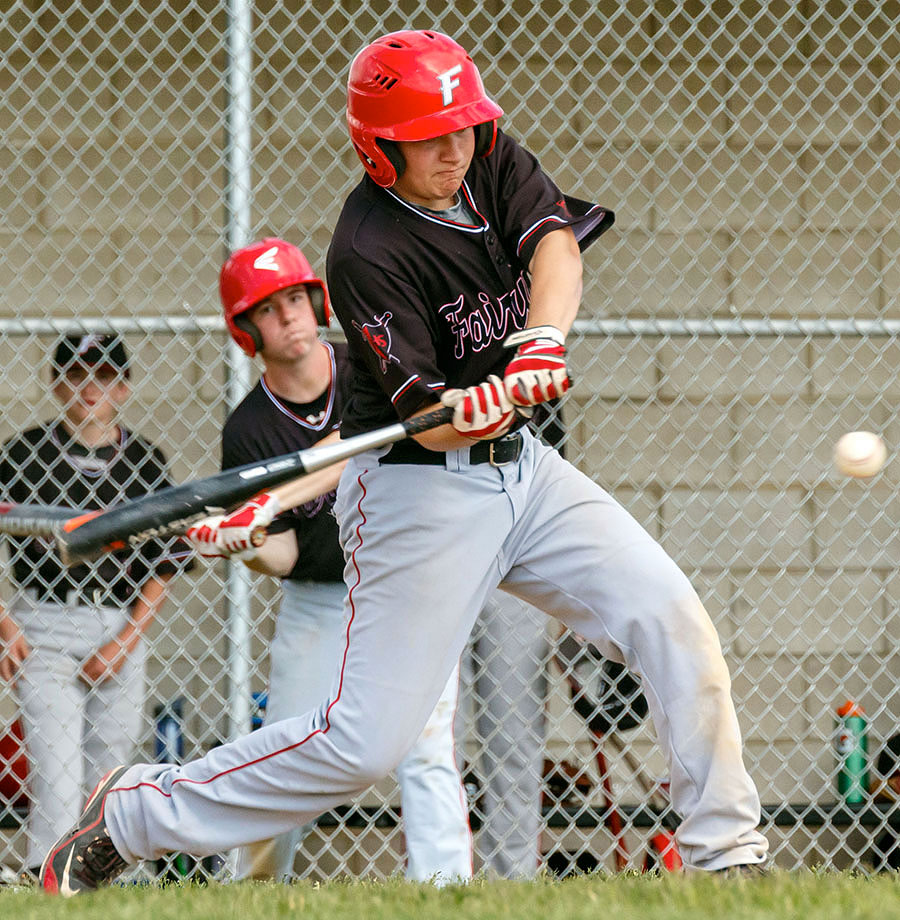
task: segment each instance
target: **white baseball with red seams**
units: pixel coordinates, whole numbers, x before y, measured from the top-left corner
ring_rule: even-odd
[[[855,431],[847,433],[840,438],[835,446],[834,459],[837,469],[845,475],[857,478],[867,478],[873,476],[883,468],[887,455],[886,447],[883,441],[877,434],[867,431]]]

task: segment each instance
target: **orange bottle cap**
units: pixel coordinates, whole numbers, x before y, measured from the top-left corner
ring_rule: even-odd
[[[862,716],[866,714],[862,706],[851,700],[847,700],[844,704],[837,709],[837,713],[840,717],[855,716]]]

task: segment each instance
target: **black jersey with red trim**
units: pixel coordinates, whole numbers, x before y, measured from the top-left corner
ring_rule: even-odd
[[[262,377],[228,418],[222,433],[222,468],[225,469],[309,448],[339,427],[344,401],[348,392],[351,372],[346,346],[342,343],[324,343],[331,360],[331,380],[322,395],[311,403],[297,404],[273,394]],[[279,515],[268,528],[273,534],[293,529],[299,548],[298,560],[287,578],[325,582],[342,581],[344,562],[339,543],[337,523],[332,511],[336,492],[332,492]]]
[[[442,389],[480,384],[490,373],[502,374],[511,356],[502,340],[526,324],[530,299],[529,264],[539,240],[562,225],[572,227],[582,251],[614,222],[613,212],[561,193],[528,151],[499,130],[495,147],[487,158],[474,158],[460,191],[476,220],[473,224],[449,221],[437,213],[424,213],[366,176],[346,200],[334,232],[327,256],[327,278],[333,308],[347,337],[354,374],[341,428],[345,437],[405,418],[438,399]]]
[[[79,510],[98,510],[171,486],[164,454],[145,439],[121,427],[117,443],[90,449],[69,435],[62,423],[47,423],[16,435],[5,443],[0,454],[0,491],[8,501],[66,506]],[[65,601],[70,592],[83,599],[96,599],[100,603],[130,604],[149,574],[164,576],[192,567],[192,553],[187,544],[180,540],[143,542],[139,547],[105,554],[97,560],[65,568],[52,541],[40,537],[7,537],[14,580],[21,587],[34,589],[39,597]]]

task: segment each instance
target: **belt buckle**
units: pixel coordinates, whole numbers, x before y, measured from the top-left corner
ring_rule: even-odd
[[[492,467],[500,467],[518,460],[521,451],[522,443],[521,435],[514,435],[510,437],[489,442],[489,462]],[[502,444],[506,447],[513,448],[512,455],[505,459],[497,460],[495,457],[495,449],[498,444]]]

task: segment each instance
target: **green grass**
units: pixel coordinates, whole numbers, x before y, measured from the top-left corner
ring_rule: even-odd
[[[806,920],[855,920],[860,917],[886,920],[900,915],[900,878],[894,875],[867,878],[849,873],[777,872],[764,878],[735,880],[706,876],[583,876],[561,882],[547,879],[529,883],[476,881],[468,885],[441,889],[399,881],[302,883],[287,886],[253,883],[227,885],[112,888],[64,901],[35,891],[0,892],[0,916],[7,920],[80,920],[109,917],[118,920],[241,920],[296,917],[305,920],[497,920],[687,920],[749,920],[783,918]]]

